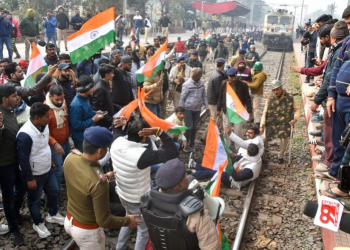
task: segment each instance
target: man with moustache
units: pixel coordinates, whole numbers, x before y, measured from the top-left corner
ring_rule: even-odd
[[[62,63],[58,65],[58,68],[59,74],[57,78],[53,80],[53,84],[55,84],[59,85],[63,88],[65,100],[68,108],[76,94],[76,92],[74,84],[72,79],[70,79],[71,69],[70,65],[66,63]]]

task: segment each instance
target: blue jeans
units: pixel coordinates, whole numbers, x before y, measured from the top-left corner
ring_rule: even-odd
[[[195,138],[197,130],[197,126],[199,121],[200,115],[200,111],[197,111],[185,110],[185,123],[186,125],[189,129],[185,131],[185,133],[184,134],[188,142],[190,147],[194,147]]]
[[[3,59],[3,44],[5,43],[6,46],[8,51],[9,57],[9,58],[12,62],[12,53],[11,38],[9,37],[0,37],[0,59]]]
[[[195,178],[198,180],[204,180],[211,179],[214,175],[218,171],[203,167],[200,163],[196,163],[196,169]],[[229,174],[225,172],[223,172],[221,181],[225,186],[230,187],[230,183]]]
[[[49,147],[51,148],[52,160],[56,166],[56,170],[54,170],[55,175],[59,191],[61,190],[61,183],[63,176],[63,164],[66,157],[70,152],[70,146],[68,140],[67,142],[61,145],[65,153],[65,155],[63,155],[57,154],[54,148],[55,147]],[[60,195],[58,195],[58,204],[60,204]]]
[[[350,112],[349,114],[350,104],[350,98],[348,97],[343,97],[339,95],[338,96],[336,100],[335,111],[332,115],[333,117],[333,122],[332,139],[334,147],[334,156],[332,165],[329,171],[329,174],[334,177],[338,177],[338,170],[345,152],[345,149],[340,145],[339,141],[341,137],[341,135],[347,125],[348,122],[350,118]]]
[[[37,225],[44,221],[40,212],[39,208],[39,204],[41,199],[42,193],[44,191],[47,197],[47,203],[48,211],[51,216],[57,214],[58,210],[57,198],[59,194],[59,190],[57,184],[57,183],[53,169],[51,167],[50,171],[45,174],[37,176],[33,176],[37,184],[37,189],[33,190],[27,188],[28,196],[28,206],[33,222]]]
[[[140,31],[140,27],[135,27],[135,35],[137,40],[140,40],[139,35]]]
[[[57,51],[56,36],[55,32],[54,34],[49,34],[45,33],[45,42],[48,43],[51,41],[52,41],[52,42],[55,46],[56,51]]]
[[[20,215],[19,211],[22,205],[25,193],[25,189],[21,180],[19,171],[19,167],[17,163],[7,166],[0,166],[0,185],[2,193],[4,210],[5,214],[8,224],[8,226],[11,232],[18,230],[18,226],[17,221]]]
[[[158,117],[161,118],[161,107],[160,103],[156,104],[152,104],[146,103],[146,107],[154,114]]]
[[[160,164],[152,165],[151,168],[151,178],[154,179],[155,179],[156,174],[158,170],[164,163],[158,163]]]

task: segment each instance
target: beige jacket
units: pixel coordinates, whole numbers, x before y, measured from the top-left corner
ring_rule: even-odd
[[[144,88],[146,93],[147,93],[152,90],[154,91],[151,94],[145,98],[145,102],[151,104],[156,104],[160,103],[163,99],[163,95],[162,86],[158,86],[158,82],[160,79],[161,78],[157,75],[152,79],[154,80],[144,79],[146,80],[143,85],[143,89]]]
[[[189,231],[193,233],[196,233],[198,240],[200,249],[203,250],[221,250],[221,245],[219,239],[219,237],[214,224],[209,215],[208,209],[204,208],[204,213],[205,214],[201,215],[201,211],[199,211],[189,216],[186,224]]]

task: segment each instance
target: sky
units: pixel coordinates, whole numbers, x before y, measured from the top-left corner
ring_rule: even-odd
[[[343,11],[347,6],[347,4],[348,0],[304,0],[304,5],[308,5],[307,10],[308,14],[319,9],[324,9],[326,14],[327,6],[328,5],[335,2],[336,7],[335,11],[335,15],[341,17],[341,15]],[[286,4],[290,3],[295,4],[302,4],[302,0],[296,0],[292,1],[288,0],[265,0],[265,3],[269,4],[270,3]],[[296,20],[300,19],[301,7],[296,8]],[[294,13],[294,7],[291,7],[291,8]],[[304,12],[305,14],[305,10],[304,8]]]

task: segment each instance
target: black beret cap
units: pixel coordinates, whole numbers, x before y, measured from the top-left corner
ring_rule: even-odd
[[[84,139],[93,146],[100,148],[104,148],[108,147],[112,144],[113,140],[113,136],[112,134],[107,128],[98,126],[88,127],[84,132]]]
[[[168,161],[158,169],[155,179],[156,185],[162,189],[169,189],[174,187],[180,183],[184,177],[186,173],[186,169],[184,163],[180,161],[180,160],[176,158]]]

